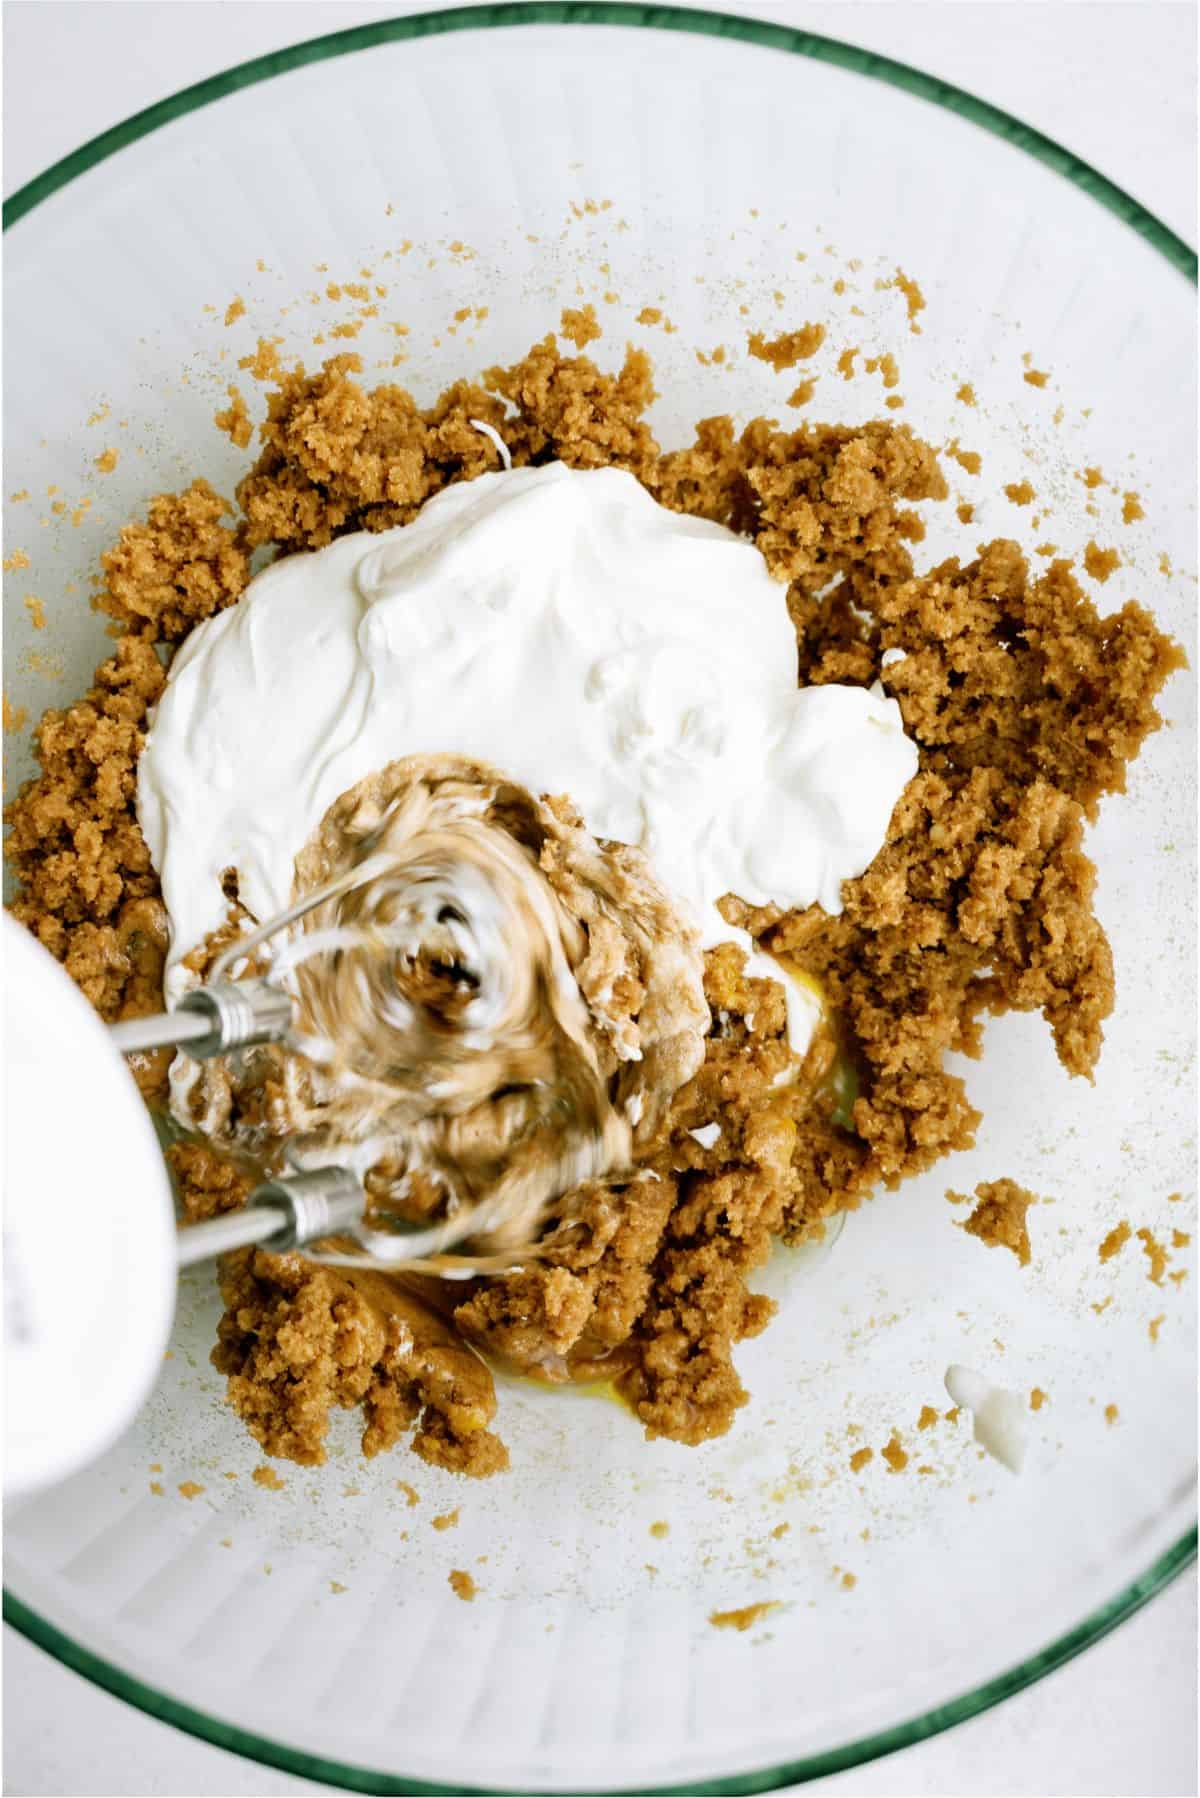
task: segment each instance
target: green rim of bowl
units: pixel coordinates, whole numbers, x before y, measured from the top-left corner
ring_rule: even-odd
[[[20,188],[2,206],[5,231],[66,185],[119,151],[180,117],[252,85],[322,61],[387,43],[464,31],[531,25],[613,25],[727,38],[802,56],[884,82],[990,132],[1051,168],[1122,220],[1194,285],[1197,280],[1197,252],[1129,194],[1065,148],[998,107],[908,65],[828,37],[742,16],[613,0],[506,0],[377,21],[300,43],[240,64],[169,96],[89,141]],[[1110,1632],[1164,1587],[1197,1557],[1197,1530],[1193,1527],[1132,1584],[1084,1621],[1010,1670],[935,1709],[845,1746],[759,1771],[676,1786],[640,1787],[641,1792],[692,1798],[765,1792],[831,1775],[912,1745],[982,1713],[1059,1667]],[[407,1779],[293,1750],[206,1714],[142,1682],[74,1641],[13,1594],[4,1591],[3,1619],[61,1663],[147,1714],[222,1748],[307,1779],[353,1791],[387,1794],[485,1794],[500,1790]]]

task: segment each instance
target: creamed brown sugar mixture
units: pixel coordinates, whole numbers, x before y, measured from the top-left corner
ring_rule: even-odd
[[[451,387],[425,410],[400,386],[363,387],[358,357],[337,356],[314,374],[262,365],[272,383],[258,457],[229,506],[203,482],[156,500],[106,556],[99,605],[124,631],[81,701],[44,715],[35,737],[41,770],[9,806],[9,853],[21,884],[14,908],[108,1020],[159,1009],[168,920],[134,810],[137,756],[169,655],[196,623],[237,601],[255,550],[306,552],[348,531],[405,525],[441,487],[498,468],[498,451],[471,419],[499,429],[517,466],[558,458],[576,468],[627,468],[665,506],[722,522],[752,538],[786,589],[802,682],[881,683],[897,700],[921,760],[872,867],[845,887],[842,914],[751,909],[730,895],[725,916],[822,986],[830,1017],[800,1066],[787,1043],[784,989],[751,975],[732,943],[707,952],[704,989],[713,1016],[701,1069],[676,1095],[629,1178],[582,1189],[570,1243],[519,1273],[452,1287],[247,1250],[221,1268],[225,1309],[214,1354],[235,1407],[268,1454],[319,1463],[333,1407],[361,1407],[364,1454],[390,1449],[403,1435],[426,1461],[479,1476],[507,1466],[488,1359],[548,1381],[609,1378],[652,1435],[695,1444],[725,1432],[747,1396],[733,1362],[737,1343],[768,1325],[775,1306],[745,1284],[778,1239],[800,1240],[830,1217],[971,1143],[979,1117],[946,1054],[979,1055],[984,1016],[1015,1009],[1042,1012],[1067,1071],[1090,1076],[1113,999],[1112,954],[1092,907],[1094,870],[1083,849],[1084,826],[1160,720],[1154,699],[1183,655],[1136,602],[1103,618],[1063,559],[1035,572],[1009,540],[917,575],[911,554],[924,529],[914,504],[948,499],[936,451],[891,419],[855,427],[702,419],[690,447],[664,453],[644,417],[655,391],[649,358],[632,348],[615,374],[545,338],[515,365]],[[198,1141],[169,1152],[186,1216],[202,1218],[245,1202],[249,1173]],[[163,1058],[144,1057],[135,1071],[148,1097],[162,1101]],[[709,1148],[690,1133],[715,1122],[721,1131]]]

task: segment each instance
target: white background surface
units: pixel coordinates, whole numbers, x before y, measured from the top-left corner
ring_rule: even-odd
[[[1196,242],[1196,12],[1191,0],[840,0],[819,5],[794,0],[729,0],[726,6],[844,38],[944,77],[1016,114],[1091,162],[1191,242]],[[1196,1579],[1192,1572],[1100,1646],[982,1718],[909,1750],[804,1789],[835,1794],[1137,1794],[1139,1798],[1196,1794]],[[9,193],[81,142],[172,91],[241,60],[331,30],[421,7],[340,0],[83,0],[8,0],[4,8],[4,192]],[[4,1631],[4,1788],[9,1794],[88,1798],[111,1794],[294,1794],[328,1790],[211,1748],[137,1713],[65,1670],[9,1630]]]

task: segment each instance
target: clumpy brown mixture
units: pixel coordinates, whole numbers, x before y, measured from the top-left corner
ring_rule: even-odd
[[[319,1462],[331,1407],[361,1406],[368,1455],[410,1432],[418,1455],[461,1472],[489,1473],[505,1465],[490,1372],[471,1347],[544,1380],[610,1378],[650,1433],[693,1444],[724,1432],[746,1396],[733,1363],[736,1343],[766,1326],[775,1306],[745,1285],[779,1236],[793,1240],[972,1140],[978,1117],[946,1055],[979,1053],[983,1016],[1012,1009],[1041,1011],[1069,1072],[1090,1076],[1113,995],[1111,953],[1092,906],[1094,871],[1082,850],[1084,824],[1159,721],[1154,697],[1183,657],[1136,602],[1101,618],[1063,561],[1033,574],[1016,545],[1002,540],[917,576],[910,551],[924,531],[910,504],[948,495],[935,451],[889,419],[854,428],[703,419],[689,448],[663,453],[643,416],[654,394],[649,359],[632,348],[615,375],[545,339],[515,366],[451,388],[426,410],[399,386],[363,389],[356,357],[337,357],[314,375],[282,369],[272,344],[246,361],[254,378],[273,381],[258,459],[238,487],[236,513],[201,483],[155,503],[106,558],[102,606],[126,631],[83,701],[43,719],[36,740],[43,770],[10,807],[11,853],[23,887],[15,908],[109,1019],[157,1006],[166,920],[132,805],[146,715],[165,678],[158,651],[239,596],[254,549],[311,550],[348,531],[403,525],[442,486],[498,467],[496,447],[468,422],[480,418],[501,431],[517,465],[559,458],[575,467],[622,466],[668,507],[724,522],[751,538],[787,589],[802,682],[881,682],[897,699],[921,761],[871,869],[846,885],[841,916],[725,904],[727,917],[823,986],[832,1021],[799,1067],[787,1043],[783,987],[746,974],[741,950],[725,944],[706,955],[704,981],[712,1018],[701,1069],[676,1095],[626,1183],[596,1182],[573,1195],[579,1226],[571,1242],[519,1273],[462,1287],[432,1286],[249,1250],[226,1261],[217,1365],[228,1374],[230,1399],[268,1453]],[[198,1217],[239,1201],[241,1177],[198,1144],[173,1158],[186,1210]],[[897,275],[914,328],[920,290]],[[689,1133],[716,1121],[722,1133],[709,1149]],[[908,1457],[896,1437],[881,1453],[895,1471]],[[980,458],[953,445],[950,454],[975,473]],[[140,1071],[151,1091],[162,1068]]]
[[[1023,1266],[1030,1264],[1031,1252],[1026,1219],[1028,1208],[1037,1202],[1036,1196],[1005,1177],[998,1181],[980,1183],[975,1190],[976,1205],[962,1226],[969,1234],[978,1237],[990,1246],[1001,1246],[1009,1249]],[[968,1203],[966,1195],[950,1192],[946,1196],[954,1203]]]
[[[762,332],[752,333],[748,340],[748,347],[751,355],[768,363],[778,372],[792,368],[801,360],[812,357],[824,342],[826,334],[824,324],[810,323],[793,332],[784,333],[769,341]]]

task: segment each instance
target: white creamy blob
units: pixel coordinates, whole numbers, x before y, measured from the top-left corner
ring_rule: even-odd
[[[946,1369],[945,1380],[946,1389],[953,1403],[972,1411],[974,1440],[990,1455],[1017,1475],[1023,1468],[1027,1445],[1025,1412],[1020,1398],[1010,1390],[994,1385],[983,1374],[955,1363]]]
[[[893,808],[918,764],[895,702],[878,690],[832,685],[797,689],[797,652],[784,594],[754,546],[721,526],[660,507],[630,474],[612,468],[579,472],[557,462],[456,484],[433,497],[409,526],[347,536],[318,552],[285,557],[256,577],[234,607],[194,629],[176,658],[138,765],[138,811],[172,922],[171,966],[226,918],[222,871],[236,868],[242,903],[263,921],[292,899],[294,859],[334,800],[365,775],[407,754],[452,753],[488,762],[536,794],[569,794],[594,835],[643,847],[665,883],[694,910],[707,945],[734,936],[714,907],[720,896],[839,911],[841,882],[864,871],[882,844]]]

